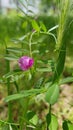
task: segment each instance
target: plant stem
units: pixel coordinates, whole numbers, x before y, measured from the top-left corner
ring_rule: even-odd
[[[11,122],[12,122],[12,106],[11,102],[8,102],[8,121]],[[12,94],[11,93],[10,88],[10,78],[8,78],[7,81],[7,87],[8,95]],[[7,73],[10,72],[10,63],[7,59],[6,61],[6,71]],[[6,49],[6,54],[8,54],[8,51]]]
[[[37,32],[35,31],[31,33],[33,34],[30,35],[29,43],[29,47],[30,55],[32,58],[32,46],[31,48],[32,44],[32,39],[33,35]]]
[[[26,115],[28,110],[29,100],[28,98],[24,100],[23,108],[22,112],[23,116],[22,114],[22,119],[20,121],[20,130],[23,130],[25,127],[25,130],[26,130]],[[23,98],[21,102],[23,103]]]
[[[51,105],[50,103],[49,110],[50,115],[51,113]]]
[[[19,93],[19,87],[16,81],[14,81],[14,84],[18,93]]]

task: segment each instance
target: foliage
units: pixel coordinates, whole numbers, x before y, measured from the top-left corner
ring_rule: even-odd
[[[69,17],[67,10],[67,9],[71,8],[67,5],[69,5],[69,0],[63,2],[65,2],[65,7],[64,4],[61,11],[60,9],[60,19],[59,21],[57,17],[57,23],[51,27],[50,26],[52,25],[49,25],[50,29],[49,27],[48,29],[48,24],[46,26],[46,20],[40,20],[41,18],[36,19],[32,17],[28,17],[28,13],[26,18],[20,17],[20,24],[19,28],[15,31],[16,25],[13,20],[13,22],[12,23],[8,23],[9,25],[9,31],[11,34],[7,33],[7,35],[4,41],[3,45],[5,49],[5,54],[1,57],[5,59],[6,67],[6,73],[1,77],[0,78],[0,82],[1,84],[5,84],[7,87],[8,96],[3,100],[7,103],[8,103],[8,117],[7,121],[0,120],[0,124],[2,129],[13,130],[24,130],[22,129],[30,130],[28,129],[35,130],[49,130],[47,129],[53,130],[57,130],[58,128],[58,120],[56,116],[52,113],[52,106],[58,101],[60,92],[60,85],[67,82],[73,82],[73,77],[66,77],[68,78],[62,80],[62,76],[65,64],[66,55],[67,41],[66,37],[69,36],[69,28],[66,28],[71,24],[69,20],[68,21]],[[35,98],[38,98],[39,95],[42,95],[45,101],[45,102],[49,104],[49,109],[46,115],[45,116],[45,122],[40,122],[40,119],[38,115],[35,110],[31,107],[33,105],[32,102],[35,102]],[[23,57],[21,56],[26,56],[30,57],[34,59],[34,65],[26,70],[21,70],[21,68],[19,68],[18,63],[19,59]],[[71,122],[64,120],[62,126],[63,130],[72,130],[73,126]],[[18,103],[17,104],[18,113],[16,123],[13,117],[13,111],[14,103]],[[53,54],[54,57],[55,58],[49,57],[49,52],[51,52],[50,48],[50,44],[52,44],[53,45],[52,52],[54,55],[54,51],[56,54],[56,58]],[[8,45],[8,41],[7,37],[10,38],[14,37],[14,39],[10,39],[13,41],[11,41],[13,46]],[[23,64],[23,67],[26,63],[25,58],[22,64]],[[16,89],[12,90],[12,89],[12,85],[14,85]],[[15,64],[14,66],[11,66],[14,60]],[[16,18],[16,23],[18,23],[18,18]],[[14,27],[14,29],[10,27],[12,24]],[[6,26],[4,26],[4,30],[5,30],[6,30]],[[46,75],[50,75],[51,73],[51,77]],[[6,32],[4,31],[4,36]],[[50,24],[52,23],[50,22],[48,23]]]

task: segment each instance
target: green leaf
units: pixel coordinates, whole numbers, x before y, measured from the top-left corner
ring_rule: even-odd
[[[9,124],[9,130],[13,130],[12,126]]]
[[[32,54],[38,54],[39,52],[39,50],[36,50],[32,51]]]
[[[17,53],[28,52],[28,50],[19,48],[8,47],[10,48],[6,48],[8,49],[6,50],[14,53]]]
[[[40,30],[40,28],[38,24],[35,20],[32,20],[32,25],[33,29],[34,29],[39,32]]]
[[[51,122],[49,126],[49,129],[52,130],[57,130],[58,128],[58,124],[57,117],[55,115],[51,115]]]
[[[24,42],[25,44],[24,39],[28,37],[30,33],[26,33],[28,34],[24,35],[17,39],[12,39],[11,41],[17,44],[21,44],[21,42]],[[26,42],[27,44],[29,43],[27,42]]]
[[[62,46],[60,50],[58,58],[56,64],[57,62],[54,73],[53,82],[58,81],[60,77],[61,73],[62,74],[64,67],[65,60],[66,54],[66,43],[62,44]]]
[[[20,58],[14,55],[8,55],[10,54],[6,55],[5,55],[4,59],[5,57],[5,59],[10,61],[17,60]]]
[[[53,114],[49,113],[46,118],[47,119],[47,123],[49,130],[58,130],[58,122],[57,117]]]
[[[11,130],[9,128],[9,124],[8,126],[7,124],[3,126],[2,129],[3,130]]]
[[[70,122],[65,120],[63,123],[63,127],[62,125],[63,129],[64,130],[73,130],[73,124]]]
[[[52,71],[51,68],[37,68],[36,71],[41,72],[51,72]]]
[[[32,117],[36,114],[35,113],[34,111],[29,111],[26,116],[27,120],[30,120],[32,118],[34,118]]]
[[[64,121],[63,124],[62,128],[63,126],[63,130],[69,130],[68,127],[67,121]]]
[[[37,63],[48,64],[49,65],[54,64],[53,60],[37,60]]]
[[[47,31],[47,29],[43,22],[40,22],[41,29],[45,32]]]
[[[28,23],[29,22],[25,21],[22,23],[22,28],[25,29],[27,27]]]
[[[73,77],[69,77],[65,78],[61,80],[60,79],[60,84],[63,84],[73,82]]]
[[[18,130],[18,127],[14,125],[12,125],[12,127],[13,129],[11,130]]]
[[[23,72],[20,70],[15,71],[17,70],[13,71],[11,71],[8,73],[4,75],[3,76],[1,80],[0,78],[0,82],[5,81],[6,82],[9,77],[11,83],[20,79],[25,76],[25,72],[23,70]]]
[[[16,70],[18,71],[11,71],[7,73],[4,75],[3,76],[4,79],[6,79],[19,74],[19,75],[23,72],[20,70]]]
[[[18,48],[9,47],[5,50],[16,53],[20,53],[22,51]]]
[[[56,103],[58,99],[59,95],[59,87],[57,83],[54,84],[49,87],[47,92],[46,93],[45,98],[48,103],[52,105]]]
[[[48,32],[50,32],[58,28],[60,26],[58,25],[57,25],[53,27],[48,30]]]
[[[41,88],[42,85],[44,81],[44,78],[42,76],[36,83],[34,87],[35,88]]]
[[[3,78],[0,77],[0,82],[1,84],[4,83],[6,82],[4,81]]]
[[[30,121],[32,124],[37,125],[38,121],[38,116],[36,115],[35,114],[31,120],[30,118]]]
[[[68,123],[68,126],[69,130],[73,130],[73,124],[72,123]]]
[[[5,102],[9,102],[10,101],[19,99],[24,98],[31,96],[33,96],[41,93],[45,91],[42,89],[30,89],[32,90],[27,90],[20,92],[22,93],[15,94],[8,96],[5,98]]]

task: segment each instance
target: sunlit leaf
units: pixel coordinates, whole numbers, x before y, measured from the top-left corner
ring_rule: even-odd
[[[59,97],[59,87],[57,83],[54,84],[49,87],[47,92],[46,93],[45,98],[48,103],[52,105],[56,103]]]
[[[38,121],[38,116],[36,115],[35,114],[31,120],[30,118],[30,121],[32,124],[37,125]]]
[[[52,31],[58,28],[60,26],[58,25],[57,25],[53,27],[48,30],[48,32]]]
[[[43,22],[40,22],[41,29],[45,32],[47,31],[47,29]]]
[[[22,28],[26,29],[25,28],[27,27],[28,23],[27,21],[24,21],[22,25]]]
[[[9,130],[13,130],[12,126],[9,124]]]
[[[27,97],[36,95],[41,93],[45,91],[46,90],[40,89],[30,89],[32,90],[27,90],[20,92],[22,93],[15,94],[8,96],[5,98],[5,102],[10,102],[8,101],[16,100],[22,98],[26,98]]]
[[[32,117],[33,119],[33,117],[36,113],[33,111],[29,111],[26,116],[27,120],[30,120]]]
[[[49,113],[46,118],[47,119],[47,123],[49,130],[58,130],[58,122],[57,117],[53,114]]]
[[[63,123],[63,127],[62,125],[63,129],[64,130],[73,130],[73,124],[70,122],[65,120]]]
[[[39,32],[40,30],[40,28],[38,24],[35,20],[32,20],[32,25],[33,29],[34,29]]]

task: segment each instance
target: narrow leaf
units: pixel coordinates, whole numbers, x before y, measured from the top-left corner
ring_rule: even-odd
[[[45,32],[47,31],[47,29],[43,22],[40,22],[41,29]]]
[[[7,81],[8,77],[10,80],[10,82],[13,82],[18,80],[25,76],[25,72],[20,71],[22,70],[16,70],[18,71],[14,70],[16,71],[11,71],[8,73],[4,75],[3,74],[2,81]],[[1,83],[1,78],[0,81]]]
[[[52,71],[51,68],[37,68],[36,71],[41,72],[51,72]]]
[[[58,81],[60,77],[61,73],[62,74],[64,67],[65,60],[66,54],[66,43],[64,43],[64,45],[63,43],[59,53],[58,59],[56,63],[57,63],[55,69],[54,73],[53,82]]]
[[[33,29],[34,29],[39,32],[40,30],[40,28],[38,24],[35,20],[32,20],[32,25]]]
[[[16,100],[21,98],[25,98],[29,96],[33,96],[41,93],[45,90],[42,89],[34,89],[30,90],[26,90],[21,92],[22,93],[15,94],[8,96],[5,98],[5,102],[10,102],[8,101]]]
[[[69,77],[65,78],[61,80],[60,79],[60,84],[63,84],[73,82],[73,77]]]
[[[5,55],[4,59],[5,58],[7,60],[13,61],[14,60],[18,60],[20,58],[14,55]]]
[[[11,125],[9,125],[9,130],[13,130]]]
[[[53,27],[48,30],[48,32],[52,31],[58,28],[60,26],[58,25],[57,25]]]
[[[10,47],[6,49],[10,52],[18,53],[27,52],[29,51],[25,49],[15,48]]]

